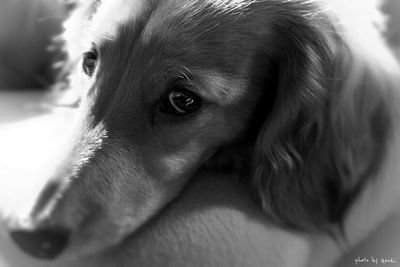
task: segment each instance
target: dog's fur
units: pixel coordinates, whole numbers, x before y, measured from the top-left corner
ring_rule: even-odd
[[[398,114],[400,71],[398,65],[375,29],[362,18],[355,22],[341,5],[332,7],[338,1],[270,0],[120,0],[84,1],[66,23],[66,44],[70,62],[78,62],[71,78],[71,90],[78,90],[81,97],[80,115],[63,158],[29,214],[28,227],[39,228],[53,227],[69,229],[73,234],[66,254],[96,253],[119,242],[153,216],[175,197],[188,180],[201,168],[232,169],[241,175],[241,180],[251,185],[255,196],[263,211],[275,222],[296,229],[337,231],[345,219],[349,208],[368,184],[381,179],[393,150],[397,151]],[[160,108],[168,93],[177,86],[193,91],[202,98],[202,106],[192,113],[182,116],[168,114]],[[82,71],[82,54],[94,46],[98,52],[97,66],[92,76],[88,78]]]

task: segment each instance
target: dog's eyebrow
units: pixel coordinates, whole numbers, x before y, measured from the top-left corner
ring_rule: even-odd
[[[245,91],[246,81],[243,79],[234,78],[222,73],[214,71],[207,71],[201,70],[195,72],[197,79],[200,83],[203,90],[199,90],[199,94],[209,101],[216,103],[220,105],[226,105],[233,104],[237,100],[242,98],[242,95]]]
[[[179,74],[178,76],[177,74],[178,78],[185,79],[189,81],[191,81],[191,76],[193,75],[192,71],[188,68],[182,65],[180,65],[181,70],[182,69]]]

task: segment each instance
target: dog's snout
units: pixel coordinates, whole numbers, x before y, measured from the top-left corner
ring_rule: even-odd
[[[42,259],[53,259],[60,255],[66,247],[68,243],[69,237],[69,231],[57,229],[59,230],[39,229],[41,230],[15,230],[10,232],[11,237],[18,246],[25,252],[34,257]]]

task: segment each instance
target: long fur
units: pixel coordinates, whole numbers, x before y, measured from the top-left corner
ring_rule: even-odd
[[[385,49],[385,43],[376,35],[367,35],[374,40],[369,40],[382,58],[371,58],[370,50],[363,47],[368,45],[360,40],[335,20],[317,6],[317,1],[310,6],[310,2],[297,4],[293,10],[293,0],[284,8],[289,14],[289,19],[282,17],[280,31],[284,38],[286,48],[282,53],[283,58],[279,59],[281,66],[278,95],[274,104],[275,108],[266,121],[256,143],[253,186],[258,195],[264,209],[276,220],[292,227],[310,229],[341,224],[348,208],[358,193],[369,180],[375,178],[385,151],[394,117],[387,103],[391,90],[396,88],[398,66]],[[392,74],[380,62],[383,58],[388,61]]]

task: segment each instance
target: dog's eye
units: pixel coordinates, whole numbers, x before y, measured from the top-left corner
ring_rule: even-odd
[[[180,86],[176,86],[171,89],[167,95],[163,100],[160,108],[162,112],[171,114],[176,115],[185,115],[193,112],[200,108],[202,104],[202,99],[196,94]]]
[[[97,61],[98,55],[97,57],[97,52],[93,50],[94,51],[89,51],[84,53],[83,56],[82,67],[83,71],[87,76],[92,77],[95,70],[96,69]]]

